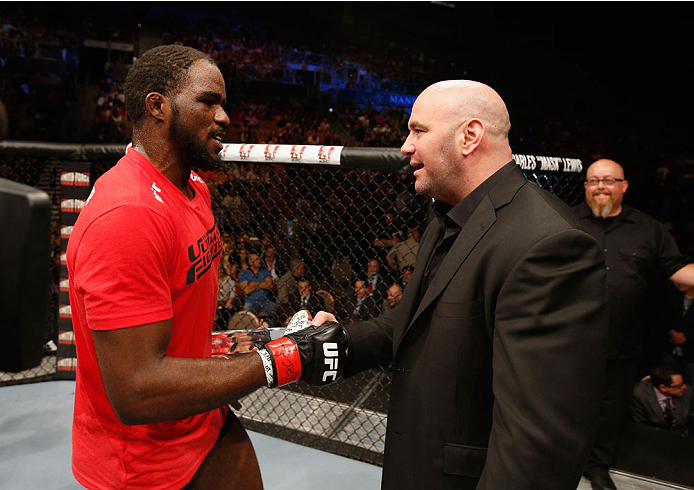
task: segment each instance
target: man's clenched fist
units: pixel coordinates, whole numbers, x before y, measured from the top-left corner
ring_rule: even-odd
[[[320,386],[329,384],[335,381],[340,377],[346,362],[347,338],[342,326],[336,322],[327,322],[319,326],[310,326],[270,342],[258,351],[263,361],[269,388],[281,386],[301,379],[310,384]]]

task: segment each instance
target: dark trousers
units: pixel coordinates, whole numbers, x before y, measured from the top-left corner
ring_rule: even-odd
[[[636,381],[638,361],[637,359],[607,359],[603,392],[598,423],[594,437],[593,443],[586,467],[586,470],[597,467],[607,469],[611,466],[619,444],[619,440],[627,417],[630,403],[633,393],[633,388]]]

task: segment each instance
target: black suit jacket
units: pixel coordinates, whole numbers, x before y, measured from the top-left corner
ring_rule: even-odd
[[[373,297],[369,296],[366,296],[357,310],[358,300],[356,294],[352,294],[344,299],[340,304],[337,311],[338,320],[344,323],[353,323],[351,322],[366,320],[378,316],[381,312],[380,305],[376,303]]]
[[[301,303],[301,297],[299,293],[293,293],[288,296],[288,300],[287,302],[291,310],[295,312],[304,309],[308,309],[313,317],[321,310],[325,310],[325,306],[322,298],[313,292],[312,292],[308,300],[308,306],[304,307]]]
[[[586,460],[597,419],[607,346],[608,318],[604,259],[596,240],[577,228],[574,216],[564,202],[525,178],[520,169],[514,165],[502,168],[500,178],[470,216],[426,291],[421,290],[423,273],[439,235],[439,224],[434,220],[423,234],[413,275],[398,306],[377,318],[345,327],[349,341],[349,358],[345,376],[392,361],[393,368],[382,482],[382,489],[576,490]]]
[[[661,429],[681,431],[689,431],[692,424],[692,412],[694,408],[692,405],[692,388],[688,386],[685,390],[683,397],[672,397],[675,415],[675,424],[674,428],[668,424],[658,402],[652,383],[648,380],[642,380],[634,386],[631,408],[632,417],[635,421],[647,424]]]
[[[669,352],[673,350],[674,345],[668,341],[670,338],[669,331],[674,330],[684,333],[687,339],[685,343],[681,345],[683,352],[685,362],[694,362],[694,305],[690,306],[689,310],[683,315],[683,308],[684,294],[668,283],[665,309],[666,317],[663,322],[666,331],[662,333],[665,340],[665,349]]]
[[[377,305],[381,306],[385,298],[386,300],[388,287],[393,284],[387,284],[385,276],[382,273],[377,274],[377,278],[374,290],[371,295]],[[366,279],[368,288],[368,280],[371,279],[367,275]]]

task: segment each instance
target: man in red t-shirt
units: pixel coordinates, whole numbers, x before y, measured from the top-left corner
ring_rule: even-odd
[[[335,324],[307,328],[267,344],[257,353],[223,359],[211,358],[211,337],[218,287],[217,271],[223,245],[211,211],[211,198],[205,183],[191,168],[215,169],[223,146],[220,141],[229,120],[223,106],[226,99],[225,81],[213,61],[200,50],[170,44],[147,51],[131,68],[125,83],[126,110],[133,125],[132,146],[118,164],[98,179],[74,227],[67,250],[71,303],[78,359],[74,417],[72,467],[76,479],[89,489],[262,489],[260,470],[249,437],[227,406],[263,385],[273,387],[301,379],[323,385],[338,378],[345,363],[346,340],[342,328]],[[289,368],[278,372],[278,363]]]

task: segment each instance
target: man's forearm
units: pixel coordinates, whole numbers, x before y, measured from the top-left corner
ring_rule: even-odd
[[[256,282],[249,282],[244,286],[242,286],[242,289],[245,295],[248,295],[260,289],[260,283]]]
[[[111,401],[121,421],[128,425],[151,423],[183,418],[215,409],[233,402],[267,384],[263,366],[259,356],[250,354],[239,354],[228,360],[211,358],[181,358],[165,356],[148,369],[142,369],[126,381],[130,385],[125,398]]]
[[[670,275],[669,280],[675,283],[692,287],[694,287],[694,263],[685,266],[680,269],[671,276]]]

